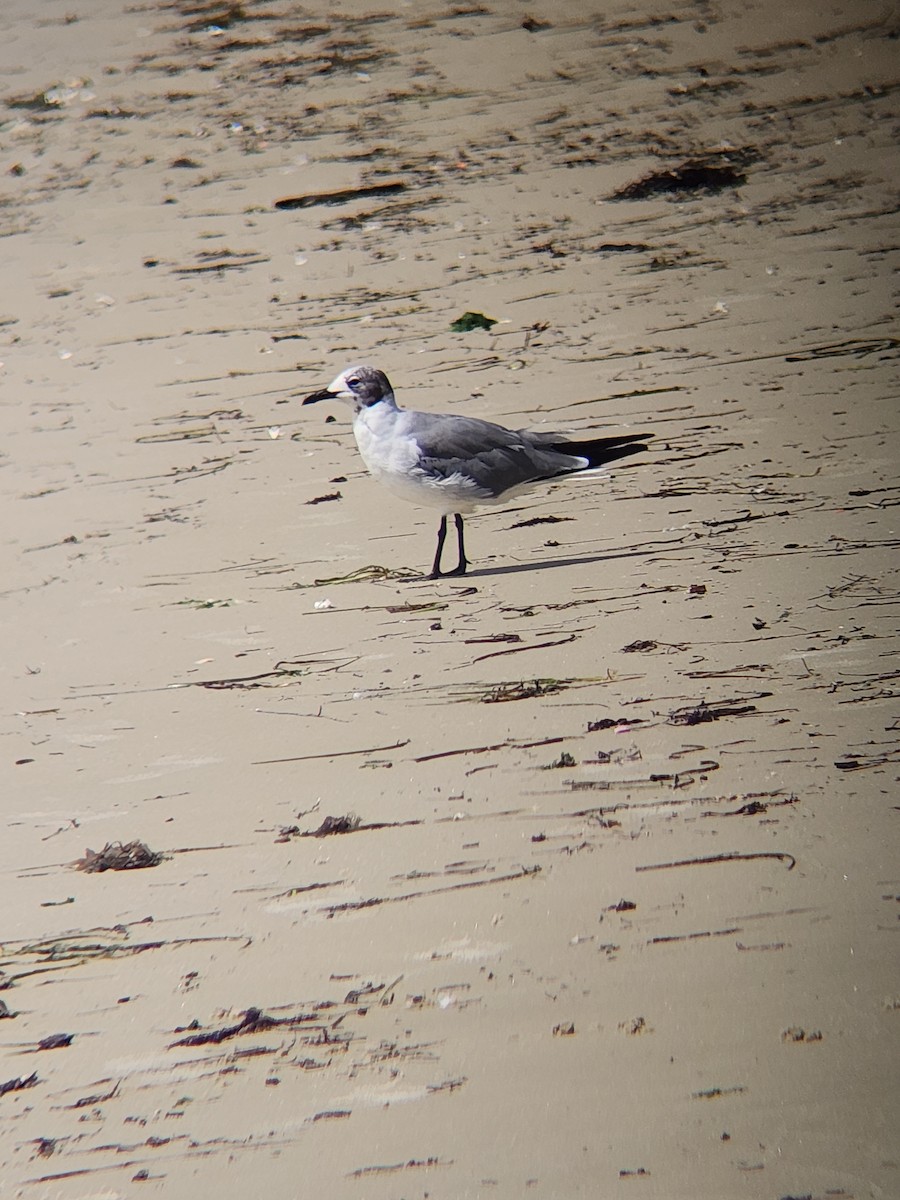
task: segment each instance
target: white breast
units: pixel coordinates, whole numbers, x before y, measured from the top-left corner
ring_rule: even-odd
[[[373,477],[394,494],[410,502],[437,509],[446,514],[472,512],[478,503],[484,503],[477,486],[459,474],[446,478],[438,475],[430,476],[421,469],[419,448],[413,437],[404,429],[406,412],[379,404],[360,410],[354,421],[354,433],[360,454]]]

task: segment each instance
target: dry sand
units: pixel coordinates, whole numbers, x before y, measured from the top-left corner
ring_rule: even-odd
[[[3,702],[0,1194],[28,1197],[616,1198],[892,1197],[900,1194],[895,1140],[897,865],[891,853],[897,791],[895,331],[889,275],[896,238],[896,38],[886,4],[553,3],[215,4],[5,0],[2,9],[2,536]],[[297,398],[360,359],[383,367],[405,403],[571,432],[653,429],[652,451],[597,480],[562,483],[469,523],[469,577],[427,583],[436,519],[385,494],[362,472],[345,410],[301,409]],[[151,868],[85,874],[72,866],[87,850],[136,839],[166,857]],[[491,332],[451,333],[449,323],[468,309],[497,319]],[[615,201],[615,192],[663,171],[671,190]],[[403,187],[326,204],[309,198],[389,183]],[[316,837],[324,821],[352,814],[360,827]]]

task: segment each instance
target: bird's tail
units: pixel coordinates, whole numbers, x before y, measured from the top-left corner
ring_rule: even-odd
[[[589,469],[597,468],[618,459],[648,450],[647,442],[653,435],[649,433],[639,433],[579,441],[560,441],[548,447],[562,454],[581,457],[588,460]]]

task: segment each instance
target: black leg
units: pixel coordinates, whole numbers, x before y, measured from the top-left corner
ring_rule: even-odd
[[[458,566],[449,574],[461,576],[465,574],[468,564],[465,554],[464,543],[464,525],[462,515],[457,512],[454,517],[456,527],[458,543]]]
[[[439,526],[436,552],[431,572],[428,578],[433,579],[451,576],[460,576],[465,574],[468,564],[465,554],[464,545],[464,528],[462,515],[457,513],[454,518],[457,533],[458,549],[458,564],[453,570],[444,572],[440,570],[441,559],[447,532],[447,516],[443,515]]]
[[[447,524],[446,515],[442,515],[439,527],[436,552],[431,572],[428,578],[433,579],[441,578],[440,564],[447,531]]]

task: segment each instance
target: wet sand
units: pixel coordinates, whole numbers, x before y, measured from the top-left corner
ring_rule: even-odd
[[[684,1198],[889,1197],[900,1190],[890,1116],[896,1107],[897,735],[896,328],[890,282],[896,251],[896,35],[875,5],[677,4],[651,15],[626,3],[537,5],[178,5],[10,1],[0,15],[2,231],[3,767],[0,849],[0,1194],[38,1199],[135,1196]],[[596,479],[559,482],[467,523],[468,576],[428,582],[436,517],[393,498],[364,474],[345,409],[298,402],[355,360],[387,370],[402,404],[578,434],[652,430],[651,450]],[[78,871],[87,851],[138,841],[163,859],[135,870]],[[451,332],[467,310],[493,318],[490,331]]]

